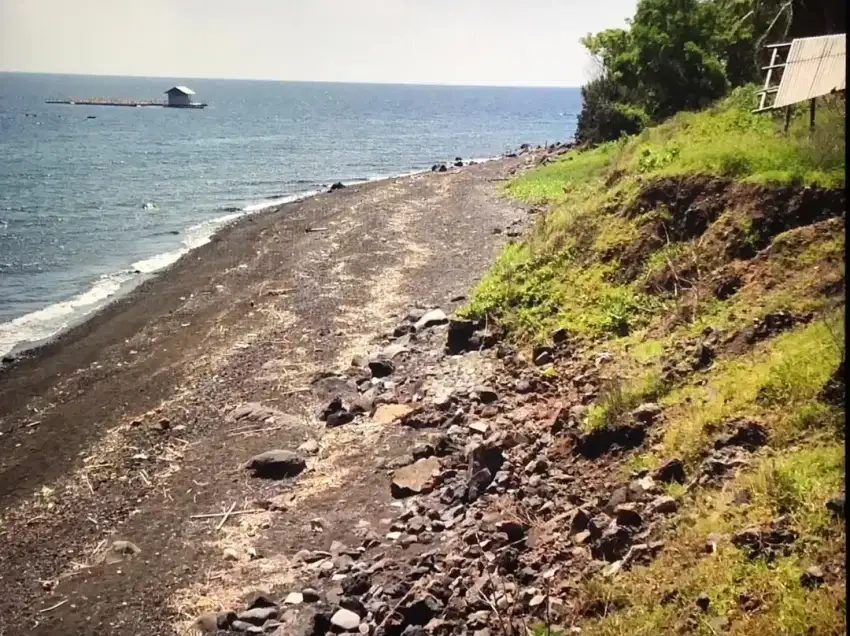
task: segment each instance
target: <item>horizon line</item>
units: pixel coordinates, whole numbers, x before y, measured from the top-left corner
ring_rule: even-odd
[[[111,73],[91,73],[6,70],[0,69],[0,73],[8,74],[45,75],[90,77],[133,78],[143,79],[198,80],[250,81],[265,82],[290,83],[340,84],[384,85],[391,86],[420,86],[474,88],[526,88],[579,89],[581,85],[525,84],[478,84],[443,82],[435,82],[360,80],[299,80],[272,78],[229,77],[158,75],[119,74]]]

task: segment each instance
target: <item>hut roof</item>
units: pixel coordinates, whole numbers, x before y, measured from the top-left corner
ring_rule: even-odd
[[[185,95],[195,95],[195,92],[187,87],[183,86],[176,86],[166,91],[166,94],[181,93]]]

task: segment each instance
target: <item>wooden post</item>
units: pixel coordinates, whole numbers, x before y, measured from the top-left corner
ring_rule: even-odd
[[[791,112],[791,106],[786,106],[785,111],[785,115],[783,132],[787,134],[790,124],[792,110]]]
[[[816,98],[812,98],[810,101],[810,121],[809,123],[810,129],[814,129],[815,125],[816,107]]]

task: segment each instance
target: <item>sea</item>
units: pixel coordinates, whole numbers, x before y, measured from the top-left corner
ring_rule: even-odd
[[[34,346],[77,323],[109,301],[209,240],[215,231],[244,215],[325,190],[337,181],[349,184],[428,170],[436,162],[492,159],[525,143],[536,145],[572,139],[581,98],[577,88],[523,88],[321,83],[0,73],[0,357]],[[84,98],[164,99],[163,92],[175,85],[188,85],[207,106],[204,110],[47,104],[45,100]]]

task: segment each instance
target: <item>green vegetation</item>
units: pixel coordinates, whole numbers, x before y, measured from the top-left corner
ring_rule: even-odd
[[[637,133],[648,123],[658,122],[681,111],[700,109],[727,93],[730,87],[738,87],[760,79],[760,69],[770,61],[762,45],[769,41],[781,41],[791,32],[797,37],[843,32],[843,15],[815,0],[640,0],[627,29],[609,29],[581,40],[598,64],[599,76],[582,88],[583,108],[579,117],[576,137],[579,141],[594,144]],[[733,172],[739,167],[732,162],[726,167]],[[811,19],[818,14],[818,25]]]
[[[582,152],[570,152],[558,161],[522,175],[505,186],[506,194],[534,203],[555,203],[523,243],[509,246],[477,288],[463,313],[496,321],[519,340],[542,341],[557,327],[591,338],[624,336],[647,326],[653,318],[682,300],[674,295],[657,295],[644,287],[650,278],[672,266],[676,270],[693,268],[701,238],[690,241],[666,241],[660,246],[640,248],[640,238],[659,223],[670,224],[670,211],[662,207],[635,215],[633,207],[642,187],[660,178],[683,178],[696,173],[730,177],[730,165],[735,165],[735,179],[746,182],[839,186],[844,184],[844,104],[837,101],[823,105],[820,134],[809,137],[805,122],[796,120],[788,136],[781,134],[781,122],[749,112],[754,101],[754,88],[741,88],[710,109],[699,113],[684,113],[635,137]],[[824,237],[803,240],[807,250],[817,250],[805,258],[820,258],[819,249],[838,256],[843,245],[843,231],[822,245]],[[732,305],[701,300],[699,311],[713,320]],[[725,218],[743,226],[750,222],[746,215],[731,209]],[[707,258],[717,253],[716,246],[702,246]],[[785,286],[800,299],[812,298],[795,289]],[[793,245],[785,248],[794,259],[798,251]],[[622,273],[637,269],[628,281]]]
[[[721,633],[755,636],[774,634],[836,634],[843,633],[846,588],[842,576],[832,577],[819,589],[806,589],[799,579],[808,566],[828,560],[843,564],[844,529],[841,521],[831,520],[823,504],[841,485],[844,457],[843,444],[831,442],[783,452],[774,457],[763,457],[752,472],[741,474],[727,489],[702,491],[688,506],[671,532],[667,549],[649,566],[637,567],[614,581],[595,580],[584,589],[580,605],[587,608],[601,601],[616,610],[582,624],[582,633],[594,636],[612,636],[624,633],[644,634],[689,633],[710,636]],[[787,515],[799,536],[790,555],[770,560],[750,558],[728,541],[733,531],[769,521],[779,515]],[[704,593],[711,598],[708,611],[699,611],[695,599]],[[750,504],[743,506],[734,504],[735,493],[747,492]],[[704,546],[712,536],[716,541],[716,551],[708,554]]]
[[[775,118],[750,113],[756,98],[752,87],[741,87],[703,112],[683,112],[634,136],[568,155],[509,182],[505,194],[547,207],[523,242],[509,245],[472,294],[463,314],[488,320],[521,346],[549,342],[554,329],[566,328],[579,355],[592,360],[604,351],[608,362],[598,368],[602,389],[581,423],[584,434],[630,422],[635,406],[656,401],[664,411],[642,447],[613,462],[613,473],[629,480],[631,471],[652,469],[673,456],[682,457],[690,481],[718,435],[742,417],[756,421],[767,431],[768,445],[750,455],[750,463],[718,487],[669,484],[666,493],[678,499],[681,511],[665,525],[665,547],[655,561],[611,577],[597,575],[581,583],[566,622],[591,636],[675,634],[760,636],[845,633],[844,524],[831,518],[824,503],[843,487],[845,410],[822,399],[823,388],[844,361],[844,201],[824,190],[844,187],[844,103],[837,98],[823,99],[816,131],[810,132],[804,117],[795,117],[787,136]],[[784,554],[754,558],[732,544],[731,536],[740,529],[769,522],[783,515],[798,537]],[[813,564],[827,572],[825,585],[808,589],[800,577]],[[712,337],[712,357],[706,364],[694,364],[694,347]],[[755,334],[777,316],[793,316],[793,322]],[[813,193],[826,197],[814,207],[793,203]],[[711,600],[705,611],[695,603],[702,593]],[[704,547],[710,536],[716,546],[709,554]]]

